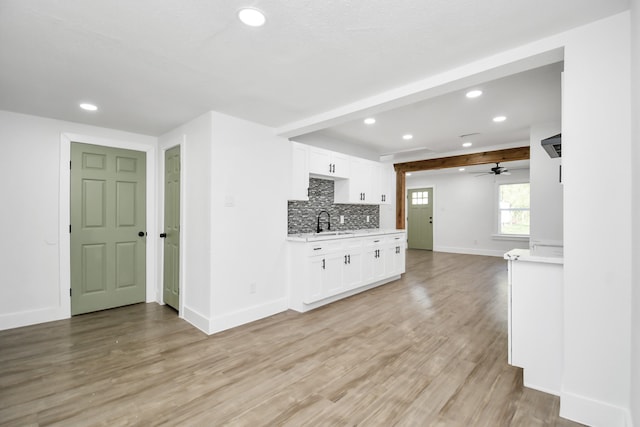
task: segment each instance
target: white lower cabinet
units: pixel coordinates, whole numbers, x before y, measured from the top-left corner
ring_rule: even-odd
[[[309,258],[310,276],[309,286],[305,295],[304,302],[309,303],[314,302],[323,298],[327,295],[330,295],[341,292],[343,287],[341,278],[342,272],[341,256],[337,253],[333,253],[320,256],[314,256]]]
[[[385,264],[388,273],[394,275],[405,273],[406,252],[405,245],[406,241],[404,236],[392,236],[387,239],[386,245],[386,260]]]
[[[342,281],[343,285],[345,291],[359,287],[363,280],[363,263],[362,243],[361,239],[345,239],[344,244],[344,257]]]
[[[392,280],[404,272],[404,244],[395,242],[404,242],[407,236],[403,232],[384,236],[347,238],[317,242],[289,242],[290,250],[290,267],[289,282],[291,298],[291,306],[294,310],[303,311],[322,305],[325,299],[327,303],[333,301],[343,293],[345,297],[358,292],[358,288],[363,288],[376,283],[382,284],[387,279]]]

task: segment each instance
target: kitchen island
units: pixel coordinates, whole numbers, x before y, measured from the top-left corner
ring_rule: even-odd
[[[287,237],[288,245],[289,274],[288,281],[291,308],[302,313],[400,278],[405,271],[406,230],[386,229],[366,229],[362,230],[336,231],[331,232],[292,234]]]
[[[523,383],[527,387],[560,396],[560,391],[563,361],[563,258],[560,248],[542,248],[535,250],[514,249],[503,255],[508,262],[508,360],[509,364],[523,368]]]

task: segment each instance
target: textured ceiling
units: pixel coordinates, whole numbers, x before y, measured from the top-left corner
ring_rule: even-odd
[[[0,109],[61,119],[154,135],[165,132],[211,109],[274,127],[282,126],[405,84],[497,52],[628,9],[628,0],[402,0],[280,0],[207,0],[63,0],[0,0]],[[260,28],[245,28],[236,18],[237,9],[247,5],[261,9],[267,14],[267,24]],[[76,108],[81,100],[96,103],[101,110],[89,114]]]

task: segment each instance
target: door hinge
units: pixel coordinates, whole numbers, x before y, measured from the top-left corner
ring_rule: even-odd
[[[70,288],[70,298],[72,295],[72,288]]]
[[[69,228],[69,233],[71,233],[71,232],[72,227],[70,223]]]
[[[72,169],[72,161],[69,162],[70,170]]]

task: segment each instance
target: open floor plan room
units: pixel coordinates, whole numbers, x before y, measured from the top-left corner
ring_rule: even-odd
[[[558,417],[559,398],[523,387],[521,370],[507,364],[507,281],[506,263],[502,258],[408,250],[407,271],[399,280],[303,314],[291,310],[265,319],[209,336],[177,317],[173,309],[153,303],[134,305],[0,332],[0,424],[8,426],[41,425],[174,425],[301,426],[305,425],[426,426],[568,426],[579,425]]]

